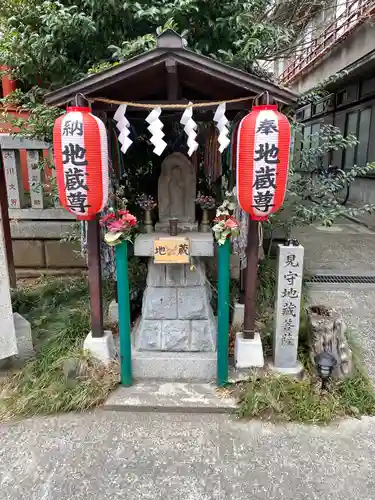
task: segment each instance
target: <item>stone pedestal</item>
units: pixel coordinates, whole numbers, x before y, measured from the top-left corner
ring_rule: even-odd
[[[108,310],[108,320],[111,324],[118,323],[119,319],[118,303],[117,303],[115,299],[114,299],[110,302]]]
[[[112,361],[117,358],[116,348],[113,337],[112,332],[106,330],[103,337],[97,338],[98,337],[93,337],[91,331],[87,336],[85,340],[84,339],[83,349],[89,352],[92,357],[103,363],[107,365]]]
[[[236,369],[245,369],[249,368],[256,367],[260,368],[264,366],[264,360],[262,344],[260,334],[256,332],[253,339],[244,339],[242,332],[237,332],[236,336],[235,345],[235,365]]]
[[[33,343],[32,332],[30,322],[18,313],[14,313],[13,316],[16,335],[17,345],[18,350],[17,357],[24,361],[34,356],[35,354]]]
[[[276,317],[273,341],[273,363],[269,367],[276,372],[295,376],[301,373],[302,367],[298,361],[298,339],[302,288],[304,248],[301,246],[288,246],[279,244],[278,249],[278,265],[276,303]]]
[[[187,232],[197,232],[198,230],[198,223],[193,223],[179,220],[177,227],[178,227],[178,236],[180,236],[180,233]],[[169,234],[170,224],[169,226],[169,221],[165,222],[157,222],[155,225],[155,231],[158,232],[165,233]]]
[[[7,261],[6,256],[2,225],[2,221],[0,219],[0,360],[2,360],[18,354],[17,341],[14,321],[11,300]]]
[[[210,303],[211,293],[209,285],[206,281],[205,267],[201,258],[193,258],[194,268],[184,264],[155,264],[152,257],[149,261],[147,283],[143,299],[142,316],[133,334],[133,374],[135,378],[160,378],[180,380],[214,380],[216,372],[216,349],[217,327]],[[213,253],[213,244],[212,235],[206,234],[201,239],[201,233],[190,233],[190,237],[191,251],[200,255]],[[135,255],[153,254],[153,239],[165,236],[156,233],[152,235],[140,235],[135,241]],[[151,236],[152,246],[148,243]]]
[[[244,304],[236,303],[234,305],[234,311],[232,321],[232,325],[241,327],[243,325],[244,319]]]

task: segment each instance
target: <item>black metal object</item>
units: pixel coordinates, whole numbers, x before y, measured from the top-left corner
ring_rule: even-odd
[[[346,275],[313,275],[305,278],[305,282],[308,283],[336,284],[375,284],[375,276]]]
[[[178,224],[179,220],[176,218],[170,218],[169,221],[169,232],[170,236],[177,236],[178,232]]]
[[[333,370],[337,364],[337,360],[330,351],[325,351],[318,354],[314,357],[314,361],[320,378],[322,379],[322,389],[325,389],[329,378],[330,378]]]
[[[299,243],[297,239],[289,238],[285,240],[285,246],[299,246]]]

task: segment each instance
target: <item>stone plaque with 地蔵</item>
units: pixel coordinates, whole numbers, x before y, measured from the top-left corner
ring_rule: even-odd
[[[161,239],[156,239],[154,242],[154,262],[162,264],[188,264],[190,260],[190,248],[189,239],[185,238],[165,238]]]

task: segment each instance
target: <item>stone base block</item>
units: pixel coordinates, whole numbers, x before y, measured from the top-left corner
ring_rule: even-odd
[[[45,241],[44,247],[45,245],[46,266],[51,268],[66,267],[70,267],[72,268],[77,267],[79,268],[86,267],[86,262],[82,257],[80,253],[80,247],[77,243],[56,241],[55,240]]]
[[[198,230],[198,223],[196,222],[189,222],[179,221],[178,224],[178,237],[181,233],[186,232],[191,232],[193,231],[197,232]],[[169,226],[169,221],[160,221],[162,222],[157,222],[155,225],[155,231],[158,232],[164,232],[169,234],[170,224]]]
[[[209,319],[197,320],[144,320],[142,317],[135,329],[133,337],[136,350],[141,351],[173,351],[177,352],[182,351],[216,351],[217,324],[211,312]]]
[[[116,359],[116,350],[112,333],[111,331],[105,331],[103,337],[99,338],[92,337],[91,331],[86,338],[83,345],[83,349],[89,351],[91,356],[102,362],[106,364],[110,363],[112,360]]]
[[[255,333],[254,339],[243,339],[243,332],[237,332],[236,336],[235,347],[235,364],[236,368],[264,367],[264,360],[262,344],[261,339],[259,333]]]
[[[243,325],[244,319],[244,304],[236,303],[234,305],[234,311],[232,321],[232,325],[236,325],[240,326]]]
[[[18,352],[17,357],[25,360],[29,358],[34,356],[35,353],[33,343],[31,327],[30,322],[18,313],[14,313],[13,316],[14,321],[17,344]]]
[[[45,267],[45,261],[43,245],[43,241],[19,240],[13,240],[12,243],[14,259],[14,263],[17,268],[32,267],[40,268]]]
[[[284,368],[278,367],[275,366],[272,361],[268,361],[267,364],[267,368],[271,371],[277,374],[289,376],[300,379],[303,375],[304,370],[303,365],[299,362],[297,360],[297,364],[293,367]]]
[[[132,356],[133,377],[136,379],[153,379],[183,381],[193,381],[212,382],[216,379],[217,367],[217,354],[210,352],[202,352],[198,353],[186,352],[163,352],[133,351]]]
[[[108,321],[113,324],[114,323],[118,323],[119,319],[119,315],[118,304],[115,300],[112,300],[109,305],[108,312]]]

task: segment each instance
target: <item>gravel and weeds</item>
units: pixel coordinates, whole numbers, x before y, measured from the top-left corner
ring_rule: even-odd
[[[353,355],[354,370],[351,376],[343,380],[331,380],[327,390],[321,391],[321,381],[310,361],[308,344],[309,326],[305,304],[309,300],[305,297],[302,305],[299,341],[299,358],[305,368],[303,380],[298,380],[288,377],[271,374],[263,371],[255,371],[250,375],[249,380],[240,386],[240,404],[238,412],[239,416],[246,418],[258,418],[275,421],[294,421],[304,423],[328,423],[333,420],[346,417],[359,417],[363,415],[375,415],[375,394],[372,382],[368,376],[362,360],[361,350],[357,338],[353,332],[349,332],[347,336]],[[258,313],[258,327],[262,333],[263,343],[266,356],[272,356],[272,340],[274,297],[276,284],[275,261],[267,260],[261,264],[259,276]]]
[[[0,380],[0,420],[8,420],[12,418],[71,411],[81,411],[101,405],[119,382],[119,366],[116,361],[106,367],[89,357],[82,349],[83,341],[90,329],[90,313],[87,277],[63,278],[42,278],[31,283],[22,285],[12,295],[13,309],[28,319],[31,323],[36,356],[30,360],[19,370]],[[130,282],[136,286],[143,286],[145,267],[143,263],[136,260],[130,266]],[[67,359],[79,366],[79,372],[73,383],[64,374],[64,364]],[[113,284],[104,283],[103,290],[104,307],[106,308],[114,292]]]

